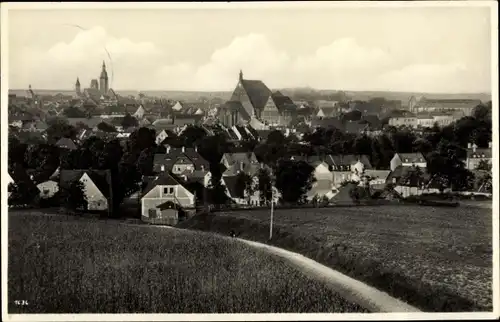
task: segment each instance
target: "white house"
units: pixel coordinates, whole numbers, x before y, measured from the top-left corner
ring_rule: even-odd
[[[164,130],[162,130],[156,137],[155,141],[157,145],[160,145],[168,136],[167,132]]]
[[[70,185],[76,180],[82,182],[84,188],[84,192],[88,205],[87,210],[109,210],[112,208],[111,177],[111,172],[107,170],[62,170],[60,170],[59,181],[59,188]],[[50,188],[53,185],[49,185]]]
[[[136,111],[132,116],[138,119],[142,119],[144,117],[145,111],[145,110],[141,104]]]
[[[147,186],[143,193],[141,200],[141,214],[144,220],[157,219],[174,220],[170,217],[165,219],[166,214],[158,207],[166,202],[170,202],[180,207],[186,209],[191,209],[195,208],[195,195],[183,186],[171,176],[167,173],[163,173],[162,175],[154,178]],[[177,214],[170,212],[169,211],[168,216],[176,216]]]
[[[426,168],[427,166],[427,162],[424,157],[421,153],[395,153],[395,154],[391,160],[390,164],[390,168],[393,172],[397,167],[402,166],[409,167],[413,166],[417,166],[421,168]]]
[[[50,198],[52,197],[58,192],[59,188],[59,183],[53,180],[48,180],[37,184],[37,187],[40,191],[40,197],[43,198]]]

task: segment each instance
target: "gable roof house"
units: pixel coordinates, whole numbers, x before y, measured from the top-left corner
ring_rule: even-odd
[[[171,172],[178,175],[187,172],[192,172],[198,170],[203,171],[208,170],[210,166],[208,161],[207,161],[197,152],[197,148],[173,148],[169,146],[166,146],[166,154],[155,154],[153,164],[153,171],[157,173],[167,172]]]
[[[390,168],[393,172],[397,167],[402,166],[406,167],[417,166],[421,168],[426,168],[427,166],[427,162],[422,153],[417,152],[419,153],[395,153],[395,154],[391,160],[390,164]]]
[[[252,186],[254,187],[251,194],[248,190],[243,188],[239,182],[239,178],[238,175],[232,175],[230,176],[223,176],[221,182],[221,183],[225,188],[226,195],[235,203],[238,205],[246,206],[250,205],[255,206],[260,206],[260,194],[257,188],[258,183],[257,178],[253,178]]]
[[[27,172],[20,164],[16,164],[12,167],[9,167],[8,172],[8,198],[12,195],[13,190],[11,184],[15,186],[23,185],[22,192],[26,191],[30,194],[30,198],[32,197],[35,202],[39,195],[39,191]]]
[[[59,189],[69,188],[72,183],[78,180],[83,183],[84,191],[88,204],[87,209],[93,211],[106,211],[110,214],[113,210],[113,196],[112,191],[111,170],[95,170],[85,169],[69,170],[61,169],[59,172]]]
[[[195,209],[195,195],[191,192],[172,176],[167,173],[163,173],[155,177],[147,183],[145,188],[142,193],[141,200],[141,217],[143,221],[155,223],[160,223],[170,225],[175,225],[178,221],[180,209]]]
[[[75,143],[70,138],[66,138],[64,137],[60,139],[55,143],[55,146],[59,147],[60,149],[75,150],[77,149],[77,147]]]
[[[238,164],[243,163],[244,165],[259,164],[259,163],[256,156],[254,152],[237,152],[235,153],[224,153],[221,159],[220,163],[224,165],[227,168],[229,168],[236,164]]]

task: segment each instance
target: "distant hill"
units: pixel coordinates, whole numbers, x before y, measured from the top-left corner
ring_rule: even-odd
[[[368,100],[377,97],[383,97],[389,100],[401,100],[405,106],[411,96],[424,96],[430,99],[478,99],[484,102],[492,100],[491,94],[485,93],[467,93],[463,94],[451,93],[435,93],[403,92],[377,91],[343,91],[350,100]],[[227,101],[230,98],[232,91],[216,91],[212,92],[198,91],[148,91],[116,90],[117,94],[123,96],[137,96],[140,92],[148,96],[163,97],[175,100],[195,100],[201,97],[212,98],[217,97]],[[279,89],[283,94],[291,96],[302,93],[318,93],[322,95],[334,94],[340,92],[335,90],[317,90],[305,87],[306,88],[289,88]],[[35,93],[42,95],[71,94],[75,92],[71,90],[38,90],[34,89]],[[13,89],[8,92],[20,96],[26,96],[26,90],[20,89]]]

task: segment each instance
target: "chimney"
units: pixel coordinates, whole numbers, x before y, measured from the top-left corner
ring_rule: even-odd
[[[488,146],[491,150],[492,146],[492,144],[491,140],[488,144]]]
[[[475,152],[476,152],[477,145],[475,144],[473,144],[472,148],[474,153]]]
[[[204,165],[201,165],[201,171],[203,172],[205,170]]]
[[[182,153],[186,152],[185,151],[185,147],[183,145],[182,147]]]
[[[194,150],[196,153],[197,151],[197,145],[195,145]]]
[[[164,172],[165,170],[165,166],[163,165],[161,165],[161,172]]]
[[[171,147],[169,146],[167,146],[166,149],[166,153],[169,154],[170,152]]]
[[[472,147],[472,143],[468,143],[468,149],[471,149]]]

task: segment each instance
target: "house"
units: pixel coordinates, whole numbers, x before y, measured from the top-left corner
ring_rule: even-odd
[[[331,192],[333,187],[333,173],[329,171],[329,167],[327,163],[323,161],[317,160],[309,163],[314,168],[313,175],[316,180],[312,185],[311,189],[307,194],[307,198],[310,200],[315,197],[319,197],[321,198],[325,195]]]
[[[328,166],[330,171],[350,171],[355,172],[362,173],[366,170],[373,169],[369,159],[369,155],[353,155],[349,154],[347,155],[326,155],[325,161]]]
[[[388,125],[396,127],[405,126],[413,128],[417,127],[418,123],[418,118],[413,116],[401,116],[397,117],[393,117],[389,118],[389,120]]]
[[[58,178],[60,169],[58,168],[52,172],[53,171],[40,171],[36,169],[31,169],[25,170],[29,176],[31,180],[36,186],[40,192],[40,198],[45,199],[53,197],[59,190],[59,182]]]
[[[65,138],[63,137],[56,142],[55,145],[56,146],[62,149],[72,150],[76,150],[77,148],[76,144],[69,138]]]
[[[444,127],[449,125],[461,118],[464,115],[459,115],[462,113],[436,113],[438,114],[433,114],[434,122],[440,127]]]
[[[260,194],[258,190],[258,177],[252,177],[252,181],[250,190],[243,188],[239,182],[238,183],[239,179],[238,175],[234,175],[230,176],[222,176],[221,184],[225,187],[226,195],[238,205],[242,205],[249,206],[247,205],[256,206],[260,206]]]
[[[422,173],[422,177],[416,177],[408,176],[408,173],[415,170],[415,166],[399,166],[391,171],[386,180],[386,184],[390,184],[393,185],[395,191],[400,195],[405,198],[412,195],[420,195],[424,193],[439,193],[440,191],[437,182],[433,181],[431,177],[426,168],[421,169]]]
[[[433,116],[431,115],[418,115],[417,118],[417,127],[426,128],[430,128],[434,126],[435,120]]]
[[[481,104],[481,100],[471,99],[428,99],[424,97],[417,99],[412,97],[411,102],[410,111],[416,113],[440,111],[438,112],[451,111],[462,111],[465,116],[471,116],[475,107]]]
[[[387,181],[387,177],[388,177],[391,171],[389,170],[381,170],[367,169],[369,170],[365,170],[364,175],[368,180],[368,184],[371,186],[385,185]]]
[[[492,142],[489,142],[489,148],[479,148],[474,144],[468,143],[466,162],[466,168],[470,170],[476,170],[478,166],[482,161],[487,163],[492,164]]]
[[[153,162],[153,171],[157,173],[164,172],[171,172],[178,175],[187,171],[191,171],[199,170],[204,171],[209,169],[209,163],[197,152],[197,148],[186,148],[184,147],[176,149],[166,145],[166,154],[155,154]]]
[[[211,173],[207,168],[203,170],[186,171],[182,173],[181,172],[180,176],[185,178],[186,181],[191,182],[198,182],[204,186],[202,187],[209,188],[207,187],[211,184],[211,180],[212,176]]]
[[[361,181],[362,174],[366,171],[372,169],[371,164],[367,155],[327,155],[325,159],[325,163],[327,164],[329,169],[332,173],[333,178],[333,186],[339,188],[343,182],[348,181]]]
[[[38,198],[39,194],[39,190],[37,188],[35,184],[31,179],[26,170],[20,165],[16,164],[11,169],[9,166],[8,173],[8,179],[7,177],[8,187],[7,189],[8,193],[8,197],[10,197],[16,186],[23,186],[21,191],[25,191],[30,194],[30,198],[32,197],[34,201]]]
[[[112,194],[111,170],[92,170],[88,169],[70,170],[61,169],[59,172],[59,189],[69,188],[72,183],[78,180],[83,183],[84,189],[84,193],[88,203],[87,209],[93,211],[105,211],[112,212],[113,201]]]
[[[296,107],[292,100],[287,96],[283,95],[281,92],[277,91],[269,96],[260,114],[260,120],[266,124],[273,126],[286,126],[292,121],[295,114]]]
[[[220,163],[224,165],[227,168],[229,168],[235,165],[235,164],[239,164],[243,163],[244,165],[253,164],[259,164],[259,163],[256,156],[254,152],[238,152],[236,153],[224,153],[221,159]]]
[[[426,168],[427,166],[427,162],[424,157],[421,153],[395,153],[395,154],[391,160],[390,164],[390,168],[393,172],[397,167],[402,166],[409,167],[413,166],[417,166],[421,168]]]
[[[141,216],[144,221],[149,222],[168,224],[173,225],[177,223],[179,216],[179,210],[191,210],[195,208],[195,195],[188,190],[179,182],[167,173],[163,173],[155,177],[150,181],[146,183],[146,186],[142,193],[141,202]]]
[[[140,120],[141,118],[142,120],[146,112],[143,106],[141,104],[137,109],[132,116]]]
[[[161,130],[156,136],[155,141],[157,145],[160,145],[165,139],[169,137],[169,134],[165,131],[167,130]]]
[[[245,173],[250,176],[256,176],[258,173],[260,169],[264,168],[268,169],[268,167],[260,163],[254,162],[250,162],[243,160],[239,160],[241,161],[234,162],[233,164],[226,168],[222,175],[223,177],[228,176],[234,176],[240,173],[241,172]]]
[[[335,117],[331,117],[333,118],[322,118],[320,119],[316,118],[311,120],[311,122],[310,126],[313,128],[319,128],[317,127],[329,129],[334,128],[335,128],[344,132],[345,128],[343,123],[339,118]]]

